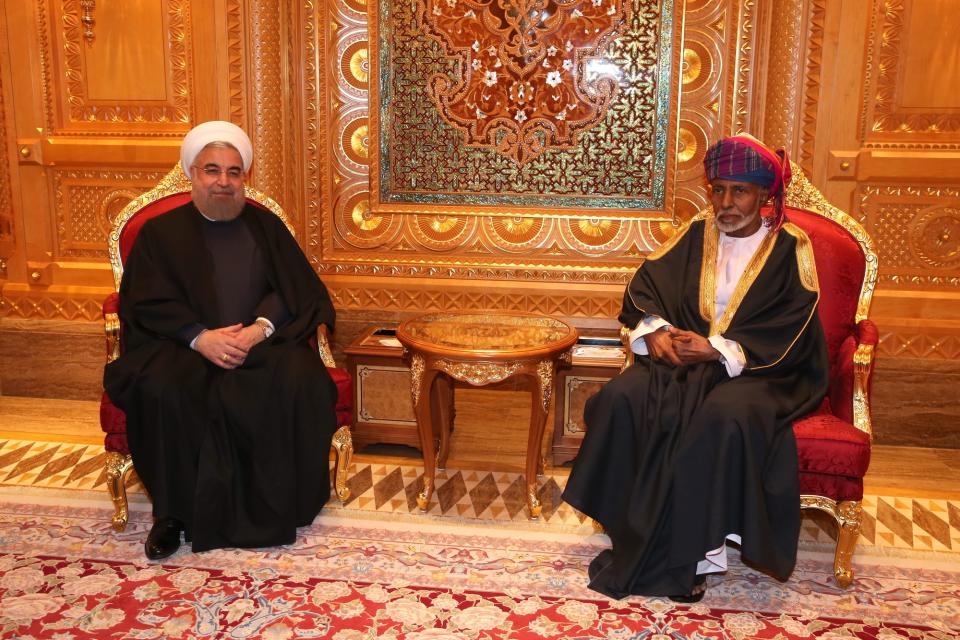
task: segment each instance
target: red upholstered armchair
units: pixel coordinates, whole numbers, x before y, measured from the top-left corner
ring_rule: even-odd
[[[191,184],[178,163],[160,182],[156,187],[130,202],[117,217],[108,238],[108,249],[116,287],[119,289],[124,263],[143,224],[149,219],[172,210],[190,200]],[[101,397],[100,420],[105,437],[107,487],[115,509],[112,524],[117,531],[124,530],[128,521],[127,480],[133,465],[126,438],[126,422],[124,413],[113,405],[105,392]],[[332,444],[336,451],[336,460],[334,478],[336,492],[342,502],[349,497],[346,476],[353,449],[350,428],[352,416],[352,380],[346,369],[336,367],[331,353],[326,327],[322,324],[318,329],[316,339],[311,341],[336,384],[338,392],[336,408],[338,429],[334,435]],[[115,360],[122,352],[122,328],[118,316],[120,297],[115,291],[105,299],[102,310],[105,326],[108,362]],[[248,202],[274,213],[294,232],[283,210],[274,200],[248,186],[244,190]]]
[[[878,273],[878,262],[872,241],[862,226],[847,214],[828,203],[817,189],[810,184],[802,172],[797,172],[786,194],[787,217],[805,231],[812,243],[820,288],[819,314],[827,341],[830,364],[828,395],[817,412],[794,423],[798,451],[802,508],[820,510],[831,515],[839,527],[834,563],[835,578],[840,586],[847,587],[853,580],[852,557],[861,528],[863,487],[863,478],[869,466],[872,435],[869,393],[878,334],[877,326],[867,318]]]
[[[844,212],[829,204],[798,169],[786,194],[787,217],[809,236],[813,248],[820,289],[819,315],[825,332],[830,364],[828,394],[816,412],[797,421],[793,425],[797,442],[802,509],[817,509],[831,515],[840,528],[834,562],[835,578],[840,586],[847,587],[853,580],[852,557],[860,531],[862,514],[863,478],[869,465],[872,439],[869,400],[869,391],[878,332],[874,323],[867,318],[877,276],[878,264],[872,241],[860,224]],[[620,330],[627,352],[626,368],[634,361],[629,346],[629,329],[625,327]]]

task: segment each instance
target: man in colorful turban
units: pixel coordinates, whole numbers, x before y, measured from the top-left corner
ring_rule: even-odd
[[[620,320],[629,330],[636,361],[586,403],[584,415],[587,432],[563,495],[566,501],[604,526],[613,544],[590,564],[590,587],[617,599],[631,594],[667,596],[681,602],[699,601],[706,590],[706,575],[727,570],[726,541],[739,543],[743,559],[785,580],[795,565],[800,514],[797,457],[792,421],[818,407],[827,387],[827,352],[817,312],[819,292],[809,239],[784,216],[783,193],[791,175],[786,153],[772,151],[748,135],[724,139],[709,148],[704,161],[712,209],[700,214],[643,262],[626,290]]]
[[[104,385],[113,403],[125,411],[129,444],[135,469],[152,498],[155,521],[144,546],[148,559],[166,558],[179,548],[183,532],[195,552],[222,547],[260,547],[293,543],[297,527],[311,523],[329,497],[328,456],[335,425],[336,388],[309,341],[321,323],[332,329],[335,315],[328,293],[283,222],[277,216],[245,201],[244,180],[252,162],[252,146],[244,131],[229,122],[214,121],[200,124],[185,136],[180,162],[192,185],[192,201],[144,223],[127,259],[120,290],[125,353],[105,369]]]

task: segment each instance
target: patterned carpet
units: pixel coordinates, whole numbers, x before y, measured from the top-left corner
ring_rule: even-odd
[[[294,546],[256,551],[222,550],[193,555],[185,547],[162,565],[145,561],[141,546],[150,522],[145,503],[136,502],[127,531],[118,535],[106,525],[110,510],[87,505],[91,494],[49,489],[0,490],[0,636],[20,638],[295,638],[439,640],[550,638],[623,638],[660,640],[690,638],[917,638],[944,640],[960,633],[960,564],[954,554],[904,552],[893,557],[868,549],[857,558],[858,580],[849,591],[838,590],[832,581],[830,549],[805,544],[795,574],[783,584],[739,564],[735,552],[724,579],[712,578],[706,599],[691,607],[656,598],[631,598],[617,603],[586,590],[585,566],[606,543],[604,536],[565,534],[508,525],[449,524],[435,517],[395,515],[388,519],[355,517],[362,512],[335,511],[302,530]]]

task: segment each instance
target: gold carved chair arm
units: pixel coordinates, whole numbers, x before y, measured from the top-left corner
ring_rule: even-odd
[[[621,341],[624,346],[624,362],[621,368],[621,372],[634,364],[635,354],[632,349],[630,336],[631,330],[625,326],[620,327],[620,337]]]
[[[120,356],[121,342],[121,327],[118,314],[119,306],[119,298],[118,294],[114,292],[107,297],[102,306],[106,344],[106,355],[108,363],[116,360]]]
[[[329,368],[335,368],[336,366],[331,350],[329,338],[329,328],[324,324],[320,324],[317,329],[317,344],[320,357],[325,366]]]
[[[879,341],[879,333],[875,324],[870,319],[861,319],[856,326],[858,346],[853,355],[853,418],[854,426],[872,437],[872,430],[870,404],[870,384],[874,362],[875,348]]]

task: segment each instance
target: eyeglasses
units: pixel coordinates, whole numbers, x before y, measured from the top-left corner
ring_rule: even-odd
[[[226,169],[222,169],[218,166],[212,165],[201,167],[194,165],[193,166],[203,172],[208,177],[214,179],[218,178],[221,174],[225,174],[229,180],[240,180],[243,176],[243,171],[237,167],[231,167]]]

